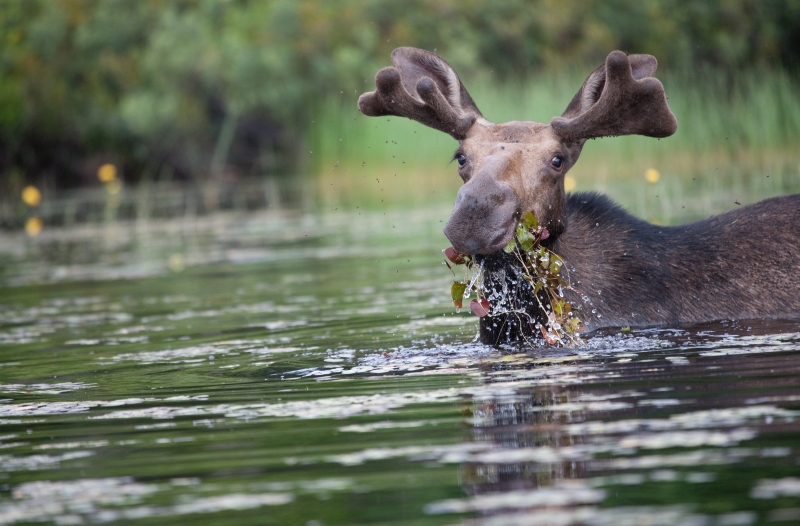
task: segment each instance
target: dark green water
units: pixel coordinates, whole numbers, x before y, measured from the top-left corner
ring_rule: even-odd
[[[33,241],[3,233],[0,241],[0,524],[50,523],[67,525],[100,523],[325,525],[400,524],[725,526],[800,523],[800,324],[796,322],[740,322],[596,336],[577,350],[501,351],[472,343],[478,325],[472,315],[454,313],[449,300],[450,275],[440,263],[446,209],[409,213],[353,212],[316,216],[259,214],[45,232]]]

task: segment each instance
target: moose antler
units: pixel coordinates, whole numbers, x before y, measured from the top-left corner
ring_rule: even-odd
[[[461,141],[478,118],[483,121],[482,115],[455,72],[443,59],[430,52],[414,48],[402,47],[394,50],[391,56],[394,66],[381,69],[375,76],[377,91],[362,94],[358,101],[359,111],[368,116],[394,115],[406,117],[448,134]]]
[[[657,65],[656,59],[649,55],[627,55],[620,51],[614,51],[608,55],[605,63],[595,70],[587,79],[562,116],[553,118],[550,124],[564,141],[570,142],[599,137],[637,134],[653,137],[667,137],[677,131],[677,120],[669,109],[661,82],[650,76],[655,72]]]

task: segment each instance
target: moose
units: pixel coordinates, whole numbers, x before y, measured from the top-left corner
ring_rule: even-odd
[[[473,256],[483,266],[489,299],[501,296],[513,305],[515,314],[490,314],[480,319],[480,340],[487,344],[513,344],[535,336],[545,315],[530,283],[520,278],[514,255],[502,250],[513,236],[523,214],[532,211],[550,235],[541,244],[562,258],[574,286],[563,293],[580,311],[585,330],[626,326],[661,326],[728,319],[789,318],[800,316],[800,195],[777,197],[682,226],[660,226],[638,219],[600,193],[565,193],[564,176],[577,161],[587,139],[635,134],[664,139],[677,131],[677,120],[669,108],[662,83],[653,76],[658,65],[654,56],[613,51],[588,77],[562,115],[546,123],[515,121],[495,124],[485,119],[450,64],[432,52],[403,46],[392,51],[392,66],[380,70],[375,77],[376,91],[362,94],[357,108],[367,116],[403,116],[453,136],[459,144],[454,156],[462,182],[444,232],[457,253]]]

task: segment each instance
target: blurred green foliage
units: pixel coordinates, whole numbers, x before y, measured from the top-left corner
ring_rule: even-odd
[[[612,49],[657,55],[663,71],[689,72],[710,67],[728,73],[765,67],[796,72],[800,66],[800,3],[792,0],[637,0],[509,0],[498,2],[471,0],[341,0],[229,0],[0,0],[0,174],[3,186],[16,188],[26,182],[62,187],[79,185],[94,180],[97,167],[107,161],[119,165],[126,180],[175,178],[202,180],[286,171],[308,161],[306,139],[322,106],[337,100],[354,108],[357,95],[372,88],[373,73],[389,63],[389,53],[397,46],[410,45],[438,51],[465,77],[474,71],[502,83],[517,83],[529,76],[578,67],[595,68]]]

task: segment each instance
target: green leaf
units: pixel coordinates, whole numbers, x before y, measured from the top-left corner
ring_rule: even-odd
[[[507,245],[503,248],[504,252],[509,253],[509,254],[513,252],[516,247],[516,242],[513,236],[509,241]]]
[[[528,212],[523,215],[521,223],[527,230],[532,231],[538,229],[539,224],[537,219],[533,212]]]
[[[537,264],[543,271],[547,273],[549,269],[551,258],[550,260],[549,254],[545,253],[545,254],[539,257],[537,253]]]
[[[563,261],[560,257],[555,254],[551,252],[550,255],[549,272],[553,274],[558,274],[563,266]]]
[[[524,252],[528,253],[533,250],[536,239],[534,235],[520,225],[517,229],[516,236],[517,241]]]
[[[463,302],[463,298],[467,285],[461,282],[454,282],[451,288],[451,296],[454,304],[458,309],[462,308]]]
[[[581,323],[582,323],[580,319],[576,317],[572,317],[565,323],[565,327],[568,333],[573,334],[579,332]]]
[[[561,300],[551,301],[551,305],[555,313],[560,315],[564,315],[571,311],[571,306],[568,302]]]

